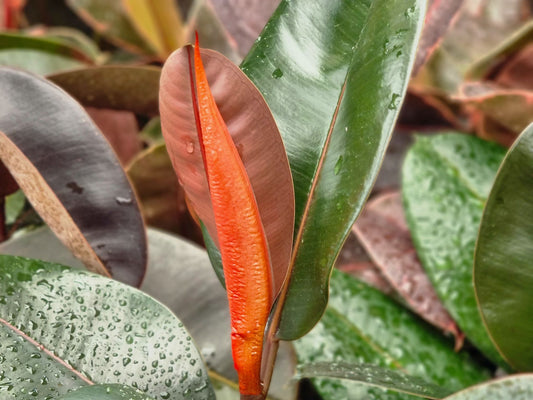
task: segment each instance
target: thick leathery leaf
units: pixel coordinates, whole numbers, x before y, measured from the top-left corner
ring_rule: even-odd
[[[278,291],[284,281],[290,257],[292,245],[294,213],[294,191],[286,154],[274,120],[263,98],[251,82],[235,65],[218,53],[207,50],[201,51],[208,81],[213,95],[244,164],[256,198],[270,251],[274,276],[274,291]],[[188,58],[192,52],[192,47],[188,46],[172,54],[162,71],[160,102],[162,128],[169,153],[177,174],[199,218],[205,225],[212,239],[218,246],[218,242],[213,214],[198,135],[191,92],[190,70],[192,66]]]
[[[507,361],[517,370],[528,371],[533,370],[533,355],[531,351],[530,340],[533,333],[533,324],[531,320],[531,305],[533,301],[533,269],[531,265],[533,254],[533,246],[530,240],[533,229],[533,209],[531,203],[533,188],[531,181],[533,153],[533,125],[530,125],[521,135],[509,151],[500,168],[487,201],[481,224],[475,255],[474,282],[477,298],[485,324],[496,346]]]
[[[412,375],[433,384],[444,387],[452,392],[485,380],[489,377],[489,372],[475,362],[464,352],[454,353],[452,344],[436,333],[433,329],[407,310],[376,290],[335,269],[332,274],[330,302],[323,318],[309,334],[294,342],[300,364],[323,362],[363,364],[372,364],[378,367],[391,369]],[[320,394],[326,399],[355,398],[374,400],[413,399],[409,395],[392,392],[345,380],[320,379],[313,380]]]
[[[0,386],[14,385],[12,392],[7,391],[9,399],[25,399],[28,394],[42,398],[54,398],[75,388],[92,383],[118,383],[138,388],[156,399],[185,399],[192,393],[199,399],[214,399],[213,393],[201,358],[183,324],[165,307],[144,293],[118,282],[93,274],[39,261],[8,256],[0,256],[0,345],[3,350],[3,365],[19,366],[19,368],[7,368],[0,378]],[[40,384],[39,379],[44,379],[47,385]]]
[[[425,1],[405,0],[392,2],[382,0],[349,2],[337,0],[310,3],[302,0],[282,1],[241,67],[262,92],[274,115],[286,148],[293,175],[296,200],[296,231],[292,273],[280,326],[280,339],[289,340],[302,336],[317,322],[327,303],[328,281],[333,263],[373,184],[383,157],[407,84],[425,9]]]
[[[454,0],[450,1],[442,0],[429,0],[428,8],[425,19],[425,22],[417,52],[415,63],[413,69],[415,75],[422,66],[431,55],[438,45],[451,24],[459,9],[464,4],[463,0]]]
[[[4,68],[0,70],[0,91],[4,94],[0,100],[0,156],[36,210],[52,229],[90,269],[106,275],[112,274],[117,279],[132,285],[139,285],[144,275],[146,264],[146,240],[142,218],[131,186],[115,155],[107,142],[78,103],[52,83],[21,71]]]
[[[380,367],[370,364],[353,364],[342,362],[316,362],[318,363],[307,364],[299,366],[297,375],[300,377],[315,378],[335,378],[346,379],[399,392],[432,399],[440,399],[452,393],[449,390],[426,381],[420,378],[401,373],[395,370]]]
[[[471,136],[456,134],[446,134],[429,137],[419,137],[408,153],[403,168],[403,195],[407,220],[420,259],[437,293],[452,316],[466,336],[487,356],[495,362],[504,363],[491,342],[483,325],[476,303],[472,279],[474,249],[483,208],[498,167],[504,155],[504,149],[496,145]]]
[[[213,269],[205,250],[178,237],[148,227],[149,259],[146,276],[140,289],[165,304],[180,318],[193,338],[209,369],[215,371],[226,379],[236,382],[237,376],[231,356],[229,312],[226,293],[213,273]],[[9,254],[42,259],[47,261],[83,267],[57,239],[48,228],[42,228],[0,244],[0,252]],[[292,378],[295,368],[295,357],[289,343],[281,343],[269,392],[276,400],[293,400],[296,392],[296,383]],[[187,283],[176,290],[176,282]]]
[[[511,399],[516,400],[528,400],[532,398],[533,394],[533,375],[529,374],[522,374],[520,375],[513,375],[500,379],[495,380],[466,389],[447,398],[444,400],[507,400]]]
[[[152,49],[137,32],[128,18],[125,10],[121,1],[95,0],[67,0],[66,3],[70,8],[96,32],[104,36],[114,44],[127,50],[139,53],[153,53]]]
[[[158,106],[159,84],[161,69],[156,67],[112,66],[104,66],[71,71],[50,75],[47,78],[61,87],[85,106],[131,111],[135,113],[150,116],[158,115]]]
[[[139,33],[154,49],[161,58],[165,59],[170,53],[183,45],[184,37],[184,29],[182,19],[175,0],[158,0],[156,3],[151,0],[122,0],[122,4],[130,20]]]
[[[138,389],[135,389],[131,387],[117,384],[103,384],[101,385],[94,385],[82,387],[59,398],[58,400],[154,400]]]
[[[456,348],[461,349],[463,337],[458,330],[457,326],[438,297],[418,258],[406,223],[399,192],[392,192],[377,196],[368,202],[353,228],[354,231],[372,259],[387,279],[413,311],[430,323],[442,330],[453,334],[456,339]]]
[[[37,74],[45,75],[51,73],[85,67],[89,64],[92,64],[92,60],[74,47],[67,45],[60,41],[49,38],[38,38],[12,33],[0,33],[0,65],[21,68]]]
[[[232,334],[231,339],[234,364],[238,374],[241,396],[260,396],[264,390],[268,390],[268,385],[264,388],[260,377],[265,329],[273,299],[273,281],[270,254],[264,229],[258,207],[250,181],[237,149],[216,104],[209,86],[201,58],[198,37],[196,37],[194,52],[194,72],[190,71],[191,82],[194,78],[195,89],[192,93],[198,135],[214,216],[225,279],[230,313]]]

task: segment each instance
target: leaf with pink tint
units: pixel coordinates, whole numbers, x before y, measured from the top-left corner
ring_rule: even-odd
[[[353,230],[372,259],[391,284],[412,309],[424,319],[445,332],[449,332],[454,335],[456,342],[456,350],[461,349],[464,337],[453,320],[444,307],[437,295],[417,257],[405,219],[399,191],[381,195],[368,203],[354,226]]]

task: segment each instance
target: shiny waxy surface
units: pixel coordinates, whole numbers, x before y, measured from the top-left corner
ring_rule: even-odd
[[[394,1],[327,1],[313,2],[294,0],[282,2],[241,66],[264,96],[275,117],[287,151],[294,181],[296,201],[296,239],[293,260],[294,268],[281,320],[280,338],[290,340],[302,336],[317,322],[326,307],[330,271],[337,254],[368,194],[378,170],[406,87],[424,12],[425,1],[410,0]]]
[[[80,388],[61,397],[59,400],[152,400],[152,398],[148,396],[141,391],[130,387],[116,384],[109,384],[105,385],[99,385],[87,386]]]
[[[531,349],[531,338],[533,334],[533,325],[531,307],[533,300],[533,267],[531,263],[533,256],[533,206],[531,201],[533,197],[533,125],[529,125],[509,151],[501,166],[488,199],[481,224],[476,250],[474,274],[474,281],[478,302],[487,328],[494,342],[507,361],[517,370],[528,371],[533,370],[533,355]]]
[[[43,399],[51,399],[71,389],[91,383],[119,383],[138,388],[156,399],[182,399],[192,395],[200,399],[212,399],[213,395],[207,376],[207,372],[190,336],[181,323],[168,309],[140,291],[106,278],[54,264],[2,255],[0,261],[0,359],[3,372],[0,376],[0,392],[6,399],[27,399],[30,392]]]
[[[403,195],[407,220],[418,254],[427,273],[444,305],[465,334],[483,353],[496,362],[504,363],[492,344],[482,323],[475,299],[472,277],[475,244],[484,205],[505,150],[497,145],[463,134],[448,134],[429,137],[419,137],[407,155],[403,168]]]
[[[533,396],[533,375],[529,374],[522,375],[512,375],[506,378],[500,379],[476,386],[465,390],[446,398],[445,400],[530,400]]]
[[[330,302],[323,318],[311,332],[294,343],[301,364],[321,362],[365,364],[373,364],[379,367],[395,369],[420,378],[430,383],[441,386],[451,392],[488,379],[489,373],[463,353],[455,353],[451,342],[445,339],[408,311],[377,291],[343,273],[334,271],[332,276]],[[320,379],[315,381],[316,387],[325,399],[358,398],[382,400],[411,399],[409,395],[384,391],[380,388],[370,387],[345,380]],[[369,381],[377,384],[382,377],[378,375]]]

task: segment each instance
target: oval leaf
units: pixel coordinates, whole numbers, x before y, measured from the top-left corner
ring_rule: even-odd
[[[294,194],[291,176],[284,147],[273,118],[262,96],[244,74],[224,56],[209,50],[201,50],[207,78],[216,103],[226,124],[248,174],[258,206],[270,251],[274,277],[274,289],[277,293],[285,278],[291,252],[294,215]],[[197,131],[191,88],[192,47],[188,46],[174,53],[166,63],[162,73],[160,98],[161,120],[165,140],[176,172],[197,214],[206,227],[213,241],[218,245],[215,223]]]
[[[138,114],[153,116],[158,114],[158,106],[159,84],[161,69],[156,67],[110,66],[89,68],[49,75],[47,78],[59,86],[85,106],[132,111]]]
[[[507,361],[517,370],[528,371],[533,370],[533,355],[528,344],[533,334],[533,324],[531,320],[531,305],[533,301],[533,268],[531,264],[533,257],[533,246],[530,242],[533,230],[533,208],[530,201],[533,195],[533,186],[530,181],[533,171],[533,125],[529,125],[509,151],[501,166],[486,204],[480,229],[476,250],[474,273],[474,281],[478,302],[487,328],[496,346]]]
[[[0,388],[11,384],[15,393],[28,393],[41,398],[53,398],[78,387],[93,383],[119,383],[138,388],[157,399],[186,399],[193,393],[197,399],[213,399],[213,393],[201,358],[183,325],[168,309],[145,294],[121,283],[93,274],[39,261],[0,255],[0,344],[3,366],[13,365],[19,368],[7,368],[0,376]],[[38,379],[44,379],[46,384],[39,384]]]
[[[294,343],[300,365],[320,362],[362,364],[371,364],[377,367],[396,370],[419,378],[431,384],[444,387],[452,392],[485,380],[489,377],[489,372],[475,362],[465,352],[455,353],[450,343],[411,313],[378,291],[335,269],[332,274],[330,302],[323,318],[311,332]],[[319,393],[326,399],[357,398],[372,400],[412,399],[404,394],[388,392],[355,382],[319,379],[314,381]],[[382,387],[379,375],[374,377],[368,382]]]
[[[94,385],[82,387],[59,398],[59,400],[154,400],[141,391],[127,386],[116,384],[107,384],[105,385]]]
[[[529,374],[525,375],[514,375],[469,388],[444,399],[447,400],[510,400],[528,400],[532,398],[533,394],[533,375]]]
[[[492,344],[483,325],[476,303],[472,279],[473,262],[475,243],[483,208],[498,167],[504,155],[504,149],[494,144],[470,136],[458,134],[448,134],[429,137],[419,137],[408,153],[402,170],[403,192],[407,221],[420,259],[437,293],[452,316],[466,336],[487,356],[493,361],[505,364]]]
[[[4,94],[0,100],[0,157],[37,211],[56,234],[90,269],[106,275],[111,274],[118,279],[132,285],[139,285],[143,277],[146,265],[146,240],[143,223],[134,193],[120,164],[107,142],[80,106],[60,89],[51,83],[24,72],[3,68],[0,72],[0,91]]]
[[[291,280],[283,310],[279,335],[283,340],[292,340],[305,334],[318,321],[327,304],[328,282],[334,261],[357,216],[374,182],[407,86],[426,3],[420,0],[389,1],[385,0],[351,2],[340,0],[315,2],[311,8],[306,0],[294,0],[282,2],[241,66],[264,96],[274,115],[287,150],[294,180],[296,203],[296,236]]]

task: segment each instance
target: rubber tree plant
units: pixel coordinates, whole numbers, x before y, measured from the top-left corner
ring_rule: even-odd
[[[177,173],[203,229],[211,260],[227,289],[232,320],[233,353],[242,398],[266,398],[279,340],[297,340],[313,328],[326,309],[330,276],[335,258],[370,192],[393,129],[408,82],[426,5],[422,0],[325,1],[312,4],[294,0],[282,2],[239,69],[220,54],[187,45],[168,59],[161,74],[160,109],[167,148]],[[46,263],[3,257],[2,306],[2,348],[11,351],[7,364],[26,363],[37,371],[59,370],[52,385],[37,389],[34,380],[10,372],[5,384],[12,397],[74,398],[106,392],[142,397],[132,386],[156,398],[214,397],[199,356],[192,349],[185,328],[164,307],[138,291],[108,279]],[[80,106],[52,83],[16,70],[2,69],[2,107],[0,131],[2,161],[47,223],[90,269],[137,286],[142,279],[146,260],[146,243],[135,197],[117,161]],[[152,361],[148,349],[160,349],[160,342],[171,343],[156,352],[169,355]],[[40,298],[47,298],[45,312],[38,306],[21,307]],[[68,90],[73,81],[57,75],[53,79]],[[95,95],[78,97],[82,101],[94,101]],[[27,120],[27,115],[39,112],[39,119]],[[102,339],[102,347],[91,341],[83,338]],[[179,361],[187,353],[189,367]],[[84,168],[90,173],[80,182]],[[87,157],[86,145],[93,145]]]

